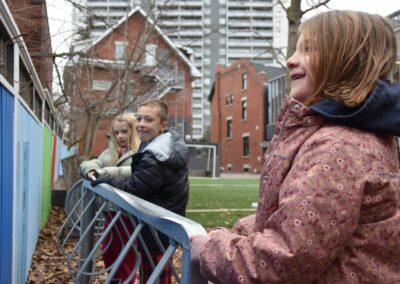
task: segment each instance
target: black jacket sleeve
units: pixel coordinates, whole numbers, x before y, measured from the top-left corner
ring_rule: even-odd
[[[140,157],[141,155],[132,161],[132,176],[127,179],[114,178],[108,183],[112,186],[132,194],[138,197],[145,199],[152,195],[154,191],[158,191],[162,187],[164,183],[164,178],[165,172],[162,166],[151,154],[147,153],[142,153],[143,157]]]

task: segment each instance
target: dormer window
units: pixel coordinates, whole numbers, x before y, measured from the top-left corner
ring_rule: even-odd
[[[153,66],[156,65],[156,53],[157,45],[153,44],[148,44],[147,43],[146,48],[145,65],[149,66]]]
[[[242,90],[246,90],[247,88],[247,74],[246,72],[242,74]]]
[[[125,52],[126,42],[115,42],[115,56],[116,60],[126,59],[125,58]]]

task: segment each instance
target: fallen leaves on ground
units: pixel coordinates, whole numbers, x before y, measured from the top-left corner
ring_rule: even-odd
[[[48,221],[45,227],[40,232],[35,252],[33,256],[28,276],[27,283],[58,283],[62,284],[69,283],[73,283],[73,281],[68,270],[66,257],[61,254],[60,245],[57,239],[57,234],[60,227],[63,223],[65,219],[63,208],[57,207],[53,207],[50,213]]]
[[[52,284],[73,284],[74,280],[70,273],[67,263],[69,254],[73,248],[73,244],[72,242],[64,244],[63,249],[65,252],[66,256],[62,254],[61,245],[57,237],[60,228],[65,220],[64,208],[58,207],[53,207],[50,213],[48,221],[46,225],[40,232],[35,252],[33,256],[29,272],[28,278],[26,283],[31,284],[47,283]],[[182,252],[179,247],[173,257],[174,258],[173,262],[179,274],[180,272],[182,256]],[[105,273],[104,275],[98,275],[95,279],[95,283],[103,283],[107,276]],[[104,269],[104,264],[102,260],[98,259],[95,266],[97,271]],[[77,261],[71,261],[71,267],[78,267]],[[176,283],[174,276],[172,283]]]

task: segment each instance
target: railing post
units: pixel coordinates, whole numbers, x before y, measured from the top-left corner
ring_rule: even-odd
[[[182,283],[193,284],[206,284],[209,282],[201,275],[200,270],[198,265],[192,265],[190,261],[190,248],[181,248],[183,249],[182,260]]]
[[[178,283],[185,284],[204,284],[209,283],[200,274],[198,266],[192,266],[190,262],[190,237],[197,235],[207,235],[206,230],[199,224],[142,199],[107,185],[99,185],[91,188],[89,181],[84,181],[81,188],[81,197],[78,205],[72,208],[77,214],[76,221],[72,220],[73,212],[69,214],[65,224],[72,222],[72,230],[80,229],[80,239],[76,243],[68,257],[68,267],[72,277],[75,278],[75,284],[88,284],[98,275],[109,275],[105,283],[109,282],[124,259],[134,240],[138,239],[143,246],[143,250],[148,254],[148,250],[140,234],[142,227],[147,224],[153,230],[155,235],[161,233],[169,238],[169,247],[164,251],[162,259],[158,262],[148,283],[155,283],[157,277],[168,263],[173,271]],[[118,220],[119,214],[132,215],[131,221],[137,225],[128,242],[125,243],[126,247],[120,251],[118,258],[112,266],[106,269],[95,267],[93,262],[105,252],[99,250],[104,239]],[[99,228],[106,230],[100,235],[94,235],[97,231],[106,204],[112,204],[117,213],[111,223],[105,228]],[[177,266],[170,260],[179,244],[183,251],[181,266],[181,275],[176,270]],[[132,273],[136,273],[140,262],[138,255],[136,253],[136,264]],[[68,233],[66,239],[62,241],[63,248],[72,233]],[[76,268],[76,261],[79,261],[79,269]],[[104,203],[100,207],[100,201]],[[57,236],[63,236],[60,232]],[[60,229],[62,233],[64,226]],[[156,238],[161,244],[160,240]]]
[[[81,221],[80,232],[80,237],[82,241],[80,249],[80,254],[79,271],[81,271],[83,265],[93,247],[94,239],[94,226],[89,226],[94,217],[95,213],[96,202],[89,202],[93,197],[94,193],[90,190],[87,189],[82,186],[82,191],[85,190],[87,191],[83,198],[81,210],[83,214]],[[83,267],[82,276],[79,280],[78,278],[80,284],[86,284],[90,283],[90,274],[92,270],[93,263],[91,259],[87,266]],[[86,211],[84,209],[89,206]]]

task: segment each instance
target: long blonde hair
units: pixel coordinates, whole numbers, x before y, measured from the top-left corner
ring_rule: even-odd
[[[332,98],[349,107],[353,107],[362,103],[372,91],[379,79],[388,79],[395,67],[397,51],[395,34],[389,20],[384,17],[363,12],[334,10],[316,15],[300,25],[299,32],[308,40],[310,52],[310,76],[315,85],[313,94],[305,102],[306,106],[327,98]]]
[[[122,113],[115,117],[112,121],[111,141],[112,159],[115,164],[118,161],[119,157],[119,153],[121,152],[121,148],[117,142],[113,129],[115,122],[126,122],[130,131],[129,146],[129,150],[136,152],[137,152],[138,149],[140,144],[140,140],[136,129],[136,118],[134,114],[132,113]]]

